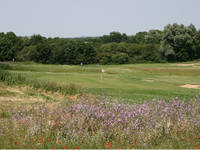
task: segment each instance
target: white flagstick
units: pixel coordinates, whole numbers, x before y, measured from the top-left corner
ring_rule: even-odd
[[[101,80],[103,79],[103,74],[105,71],[106,70],[102,69]]]

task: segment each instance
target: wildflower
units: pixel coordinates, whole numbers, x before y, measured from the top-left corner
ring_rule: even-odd
[[[111,148],[112,148],[112,142],[111,142],[107,144],[111,145],[108,147]]]
[[[197,139],[200,139],[200,136],[197,136]]]
[[[58,144],[61,144],[61,140],[58,140]]]
[[[57,127],[59,127],[61,125],[57,123],[56,126]]]
[[[198,147],[197,145],[197,149],[200,149],[199,145]]]
[[[22,123],[23,122],[18,122],[18,125],[21,125]]]
[[[195,146],[193,146],[193,149],[195,149]]]
[[[53,150],[56,150],[56,148],[53,148]]]
[[[137,147],[139,144],[138,140],[137,139],[135,144],[136,144]]]
[[[42,142],[46,139],[42,138],[39,138],[38,143],[44,143]]]
[[[18,142],[17,141],[14,142],[17,146]]]
[[[30,142],[35,142],[35,140],[33,139],[31,139]]]
[[[68,149],[68,146],[63,147],[66,149]]]
[[[40,138],[41,142],[42,141],[46,140],[44,138]]]
[[[49,138],[45,140],[49,141],[47,142],[50,142],[52,140]]]

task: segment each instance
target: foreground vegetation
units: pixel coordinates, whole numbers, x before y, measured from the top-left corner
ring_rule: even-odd
[[[198,96],[192,100],[183,101],[179,99],[175,99],[168,102],[161,100],[155,100],[141,104],[137,104],[129,105],[117,102],[109,102],[106,97],[97,98],[83,94],[75,99],[68,97],[64,97],[60,95],[55,96],[53,93],[46,93],[40,90],[36,90],[30,87],[22,88],[15,86],[9,87],[0,81],[0,147],[4,149],[13,148],[20,148],[65,149],[79,148],[83,149],[88,148],[92,149],[97,148],[99,149],[110,148],[120,149],[125,148],[181,148],[183,149],[198,148],[200,143],[200,120],[199,116],[200,112],[200,100]]]

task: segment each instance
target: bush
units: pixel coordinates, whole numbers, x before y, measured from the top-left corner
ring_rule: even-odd
[[[36,46],[27,46],[29,47],[25,47],[21,50],[23,51],[20,51],[17,55],[16,59],[19,61],[33,61],[35,59],[36,55]]]
[[[117,64],[124,64],[128,62],[129,58],[127,54],[125,53],[118,53],[112,56],[112,63]]]

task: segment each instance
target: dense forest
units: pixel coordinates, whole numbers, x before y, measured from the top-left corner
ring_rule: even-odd
[[[200,58],[200,30],[197,30],[194,25],[185,26],[181,24],[181,25],[175,23],[175,24],[165,26],[163,31],[157,30],[151,30],[147,32],[139,32],[134,35],[127,35],[124,33],[116,32],[112,32],[108,35],[104,35],[100,37],[69,38],[47,38],[40,35],[32,35],[31,37],[23,36],[16,36],[14,32],[0,33],[0,61],[10,61],[14,60],[19,61],[32,61],[40,63],[49,64],[80,64],[81,62],[84,64],[92,64],[96,63],[105,64],[122,64],[129,63],[162,62],[178,62],[194,60]]]

